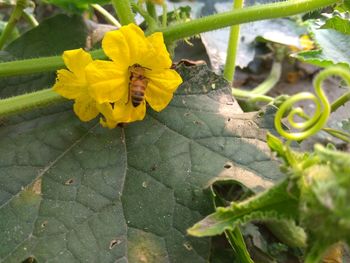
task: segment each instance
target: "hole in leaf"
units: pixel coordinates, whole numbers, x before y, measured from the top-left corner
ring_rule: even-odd
[[[123,242],[120,240],[115,239],[111,241],[110,244],[109,249],[111,249],[115,246],[120,244],[121,243]]]
[[[46,220],[42,222],[41,227],[43,228],[47,226],[48,222],[47,220]]]
[[[224,168],[229,169],[232,167],[230,164],[226,164],[225,163]]]
[[[74,179],[70,178],[72,179],[68,179],[65,183],[65,185],[70,185],[74,183]]]
[[[155,171],[157,169],[157,165],[155,164],[151,167],[151,171]]]
[[[21,262],[24,263],[37,263],[37,260],[35,258],[31,256],[32,257],[29,257],[23,261]]]

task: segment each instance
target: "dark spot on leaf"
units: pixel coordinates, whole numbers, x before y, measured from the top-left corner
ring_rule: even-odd
[[[29,257],[26,259],[21,262],[23,263],[37,263],[37,260],[32,256],[30,257]]]
[[[151,167],[151,171],[155,171],[157,169],[157,165],[155,164]]]
[[[68,179],[65,183],[65,185],[70,185],[74,183],[74,179],[70,178],[72,179]]]
[[[227,121],[230,122],[231,120],[231,118],[228,118]]]
[[[194,121],[193,123],[197,125],[200,125],[203,124],[199,121]]]
[[[114,239],[110,242],[109,249],[111,249],[115,246],[120,244],[121,242],[122,244],[122,241],[118,239]]]
[[[259,117],[263,117],[264,116],[264,112],[260,111],[262,112],[259,112],[257,116]]]
[[[232,167],[230,164],[226,164],[225,163],[224,168],[229,169]]]
[[[41,227],[43,228],[47,226],[48,222],[47,220],[46,220],[42,222]]]

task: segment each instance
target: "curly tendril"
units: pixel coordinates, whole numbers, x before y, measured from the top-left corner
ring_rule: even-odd
[[[291,97],[284,102],[280,107],[275,116],[274,124],[276,129],[279,134],[289,140],[299,141],[311,136],[321,130],[327,122],[333,106],[331,106],[323,90],[323,82],[328,78],[333,75],[341,77],[346,83],[349,88],[350,86],[350,73],[346,68],[335,66],[326,69],[319,73],[314,79],[313,84],[316,95],[309,92],[302,92]],[[315,105],[315,111],[312,117],[308,116],[300,107],[296,108],[291,108],[294,104],[303,100],[311,100]],[[302,131],[296,132],[288,132],[282,129],[282,118],[287,115],[287,120],[291,127]],[[297,116],[302,117],[305,121],[298,122],[293,119]]]

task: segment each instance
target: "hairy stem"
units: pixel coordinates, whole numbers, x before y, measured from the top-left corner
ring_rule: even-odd
[[[113,16],[105,9],[100,5],[98,4],[91,4],[92,7],[104,17],[106,21],[115,26],[119,28],[121,27],[121,25],[115,17]]]
[[[179,24],[172,25],[166,28],[161,28],[160,31],[163,32],[165,40],[169,42],[185,38],[204,32],[214,30],[225,27],[249,22],[267,19],[289,16],[310,11],[341,2],[340,0],[289,0],[291,1],[286,1],[268,4],[258,5],[230,11],[205,17]]]
[[[17,0],[16,5],[13,10],[9,19],[0,37],[0,50],[2,49],[12,32],[15,27],[16,24],[22,15],[23,11],[27,4],[27,1],[25,0]]]
[[[39,25],[39,23],[33,15],[29,13],[24,10],[23,15],[23,17],[31,26],[33,28]]]
[[[231,26],[229,40],[227,51],[226,61],[223,76],[231,83],[234,79],[235,70],[236,62],[236,56],[238,51],[239,43],[240,25],[234,25],[236,26]],[[233,9],[233,10],[238,9],[243,7],[244,1],[245,0],[234,0]]]
[[[156,20],[145,10],[144,9],[141,5],[134,3],[132,3],[132,8],[142,16],[145,20],[148,26],[146,33],[154,31],[158,26]]]
[[[350,100],[350,92],[347,92],[344,94],[332,103],[331,108],[331,112],[332,112],[336,111],[339,107],[344,106],[344,104]]]
[[[113,0],[111,1],[114,7],[120,21],[122,25],[126,25],[131,23],[135,23],[134,16],[133,11],[132,13],[131,6],[129,0]]]
[[[62,56],[53,56],[51,57],[44,57],[37,59],[29,59],[21,60],[10,62],[6,62],[0,63],[0,77],[4,77],[25,74],[29,74],[48,71],[52,71],[66,67],[63,61]],[[94,59],[105,59],[106,57],[102,49],[98,49],[91,52],[90,53]]]
[[[153,19],[155,19],[157,22],[158,18],[156,11],[155,5],[151,2],[146,2],[146,7],[147,11]]]
[[[8,98],[0,101],[0,116],[2,117],[31,110],[40,107],[45,106],[65,100],[65,99],[51,89],[45,89],[39,91],[25,94],[18,96]]]

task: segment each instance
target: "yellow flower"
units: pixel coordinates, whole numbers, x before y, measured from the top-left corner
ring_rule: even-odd
[[[63,58],[64,62],[68,69],[57,70],[57,79],[53,89],[62,96],[68,99],[73,99],[75,100],[73,108],[77,116],[83,121],[89,121],[96,117],[100,112],[106,116],[110,116],[111,112],[112,112],[111,105],[107,103],[101,104],[97,104],[95,100],[88,94],[88,84],[86,79],[85,68],[93,61],[90,54],[81,49],[77,49],[73,50],[64,51]]]
[[[311,50],[315,48],[315,45],[311,38],[307,35],[303,35],[299,37],[299,46],[290,46],[291,51],[293,52],[306,51]]]
[[[299,39],[301,47],[302,47],[302,50],[311,50],[315,48],[314,42],[310,38],[308,35],[302,35]]]
[[[168,105],[172,98],[174,92],[182,82],[181,76],[174,70],[170,69],[172,62],[165,46],[162,33],[158,32],[146,37],[141,29],[134,24],[130,24],[119,29],[120,30],[108,32],[105,36],[102,42],[102,46],[105,53],[112,61],[95,61],[89,64],[86,68],[86,74],[89,84],[89,93],[99,104],[106,103],[110,103],[113,109],[112,114],[108,116],[109,124],[113,123],[110,118],[114,119],[114,124],[121,122],[130,122],[143,119],[146,111],[146,102],[156,111],[161,111]],[[134,106],[132,102],[132,97],[130,92],[131,74],[130,70],[134,65],[142,68],[144,73],[142,77],[145,82],[144,99],[139,105]],[[113,125],[104,124],[109,127]]]

